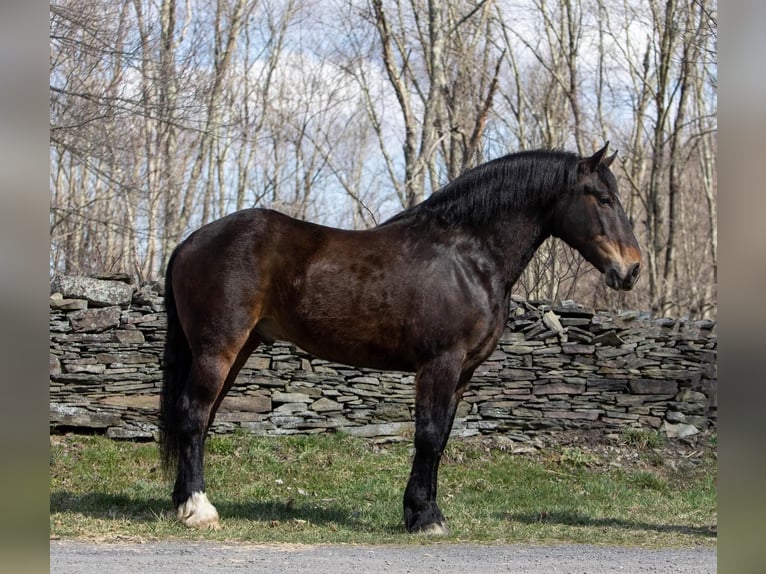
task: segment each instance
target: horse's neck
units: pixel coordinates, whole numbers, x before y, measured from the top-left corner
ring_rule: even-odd
[[[541,244],[550,234],[544,222],[528,214],[519,213],[513,215],[509,218],[496,222],[494,232],[487,237],[486,244],[506,283],[506,289],[510,290],[526,267]]]

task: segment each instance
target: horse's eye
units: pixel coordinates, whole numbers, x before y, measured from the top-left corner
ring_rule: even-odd
[[[607,207],[611,206],[613,203],[612,197],[609,195],[605,194],[601,194],[597,196],[597,199],[600,205]]]

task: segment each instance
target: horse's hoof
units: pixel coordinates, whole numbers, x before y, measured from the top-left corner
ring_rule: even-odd
[[[450,534],[449,528],[443,523],[432,523],[422,528],[417,532],[430,536],[446,536]]]
[[[190,528],[209,529],[216,530],[220,528],[219,517],[218,513],[214,506],[210,503],[204,492],[195,492],[183,503],[178,507],[177,512],[178,519],[186,526]]]
[[[432,522],[425,524],[411,524],[407,525],[407,530],[413,534],[422,534],[428,536],[446,536],[451,533],[444,520],[443,519],[438,521]]]

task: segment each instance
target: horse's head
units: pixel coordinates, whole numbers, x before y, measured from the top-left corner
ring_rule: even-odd
[[[608,143],[590,157],[579,159],[575,184],[558,198],[552,216],[552,234],[576,249],[592,264],[605,275],[607,286],[617,290],[629,290],[634,286],[640,273],[641,255],[637,241],[617,194],[616,179],[609,168],[617,154],[606,157]]]

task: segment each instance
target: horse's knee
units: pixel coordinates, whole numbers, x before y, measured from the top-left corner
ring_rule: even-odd
[[[227,362],[219,357],[204,356],[195,359],[191,370],[186,388],[175,406],[181,433],[194,435],[206,431],[210,424],[216,408],[222,398],[228,367]]]
[[[422,456],[440,458],[446,445],[451,429],[451,420],[430,419],[417,421],[414,439],[414,445],[417,453]]]
[[[194,381],[193,390],[194,397],[199,403],[212,404],[218,396],[223,387],[231,366],[232,361],[222,356],[214,355],[205,355],[195,358],[192,368],[191,375]]]

